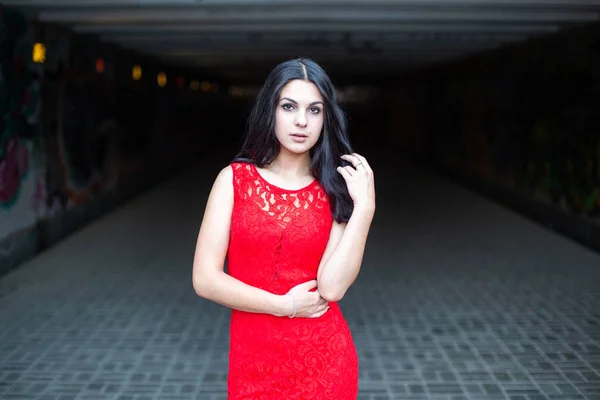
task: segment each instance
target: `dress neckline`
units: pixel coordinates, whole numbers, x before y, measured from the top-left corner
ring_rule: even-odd
[[[254,163],[250,163],[251,167],[254,172],[262,182],[278,191],[289,193],[294,193],[309,189],[310,188],[317,183],[319,181],[315,178],[307,185],[301,188],[297,189],[288,189],[282,188],[276,185],[275,185],[268,181],[263,177]]]

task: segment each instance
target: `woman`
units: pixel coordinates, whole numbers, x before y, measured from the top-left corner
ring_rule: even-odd
[[[231,308],[228,389],[229,400],[248,399],[296,399],[345,400],[356,399],[358,390],[358,360],[350,331],[337,303],[358,276],[368,232],[375,210],[374,175],[365,158],[351,151],[344,115],[337,103],[335,90],[324,70],[311,59],[296,59],[279,64],[268,76],[249,118],[248,130],[240,153],[233,162],[219,173],[211,191],[198,237],[193,268],[193,286],[198,295]],[[228,273],[224,273],[224,259],[228,258]]]

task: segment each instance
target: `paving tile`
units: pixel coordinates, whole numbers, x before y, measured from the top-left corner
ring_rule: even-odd
[[[600,399],[600,256],[454,184],[408,164],[394,174],[378,173],[378,208],[360,276],[340,304],[352,330],[360,361],[359,399],[529,400],[540,399]],[[190,283],[191,257],[204,202],[217,169],[195,168],[152,190],[74,234],[30,262],[0,278],[0,398],[49,400],[116,399],[226,399],[229,310],[195,296]]]

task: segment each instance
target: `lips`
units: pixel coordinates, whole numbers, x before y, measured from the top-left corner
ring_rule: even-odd
[[[307,141],[308,137],[308,135],[300,133],[294,133],[289,136],[291,136],[291,140],[297,143],[303,143]]]

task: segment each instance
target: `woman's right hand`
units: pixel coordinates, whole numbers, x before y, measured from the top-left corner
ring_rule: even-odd
[[[317,280],[312,280],[293,287],[287,294],[283,296],[287,302],[289,313],[285,314],[290,317],[294,312],[294,302],[295,300],[297,311],[295,317],[312,318],[318,318],[325,314],[329,308],[329,302],[322,298],[317,290],[309,291],[317,287]],[[293,301],[290,295],[295,299]]]

